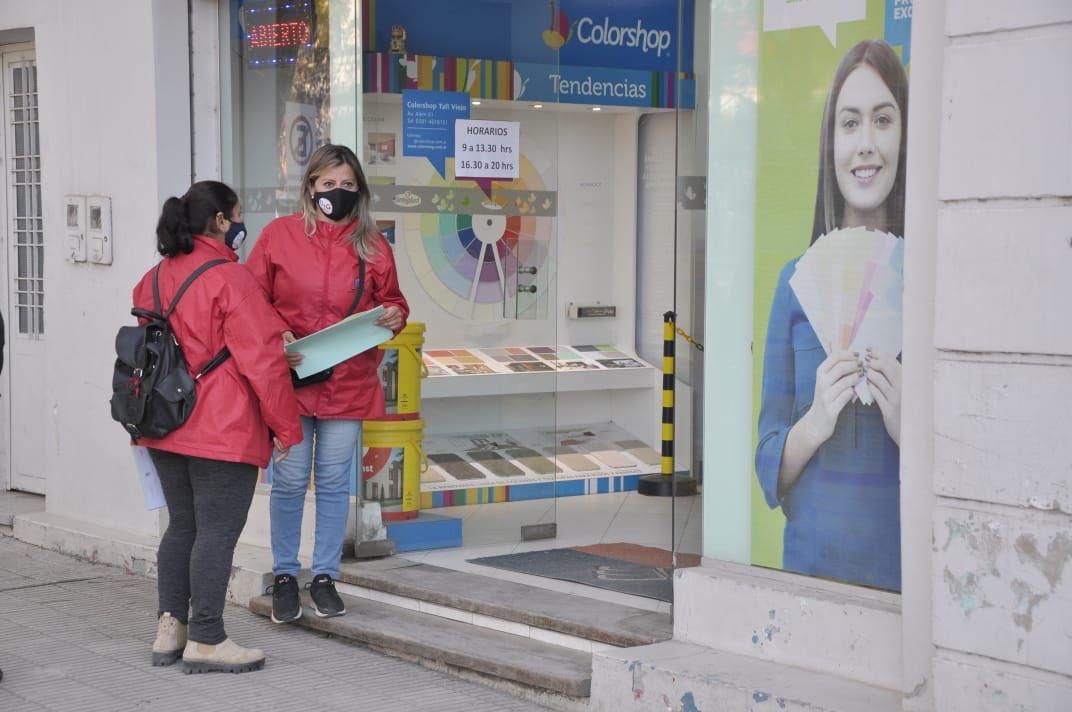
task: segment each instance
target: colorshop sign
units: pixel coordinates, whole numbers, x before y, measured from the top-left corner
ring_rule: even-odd
[[[643,53],[654,52],[657,57],[662,57],[664,53],[668,53],[671,45],[672,35],[669,29],[659,29],[645,28],[642,20],[637,20],[635,27],[612,25],[609,16],[603,16],[601,24],[591,17],[586,16],[578,20],[572,28],[573,33],[581,44],[623,48],[633,48],[641,50]]]
[[[694,0],[680,1],[682,32],[679,37],[679,3],[668,0],[558,0],[554,2],[471,0],[370,0],[375,21],[375,50],[384,51],[389,45],[391,26],[402,25],[407,33],[406,46],[409,53],[446,57],[465,57],[531,63],[671,72],[676,71],[692,72]],[[681,67],[677,66],[680,43]]]

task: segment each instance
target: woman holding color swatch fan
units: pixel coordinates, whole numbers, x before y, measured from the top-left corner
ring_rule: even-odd
[[[821,132],[819,171],[811,249],[782,269],[773,300],[766,339],[756,470],[768,507],[781,507],[785,516],[783,565],[786,570],[899,591],[900,585],[899,462],[901,373],[900,362],[900,296],[904,211],[908,79],[899,58],[884,40],[867,40],[856,45],[839,63],[824,110]]]

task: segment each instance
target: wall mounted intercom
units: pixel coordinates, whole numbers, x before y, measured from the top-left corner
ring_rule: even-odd
[[[84,196],[76,195],[66,195],[65,200],[65,220],[66,242],[65,252],[66,258],[69,262],[85,262],[87,258],[86,235],[86,200]]]

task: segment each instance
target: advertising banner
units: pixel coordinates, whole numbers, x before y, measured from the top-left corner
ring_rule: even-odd
[[[900,590],[899,466],[905,169],[911,0],[765,0],[759,39],[754,352],[756,439],[752,524],[752,557],[755,564],[891,590]]]
[[[459,92],[403,91],[403,155],[413,157],[426,156],[440,175],[446,176],[446,159],[455,155],[455,122],[460,119],[468,119],[470,112],[470,101],[468,95]]]
[[[408,53],[446,57],[465,57],[531,63],[673,72],[692,72],[694,0],[507,0],[468,0],[453,2],[438,0],[365,0],[364,10],[370,35],[364,44],[366,51],[382,51],[389,47],[392,27],[404,27]],[[679,49],[682,65],[677,65]]]

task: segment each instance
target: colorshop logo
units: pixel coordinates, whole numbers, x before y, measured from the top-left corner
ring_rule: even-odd
[[[558,50],[573,37],[573,29],[566,14],[557,8],[556,4],[552,1],[551,8],[551,20],[549,29],[543,31],[542,36],[544,43],[550,48],[554,50]]]
[[[589,16],[577,20],[575,27],[577,40],[583,44],[588,44],[628,48],[638,48],[646,54],[653,50],[658,58],[669,49],[671,42],[671,31],[645,28],[642,20],[638,19],[635,26],[612,26],[609,17],[604,17],[601,24]]]

